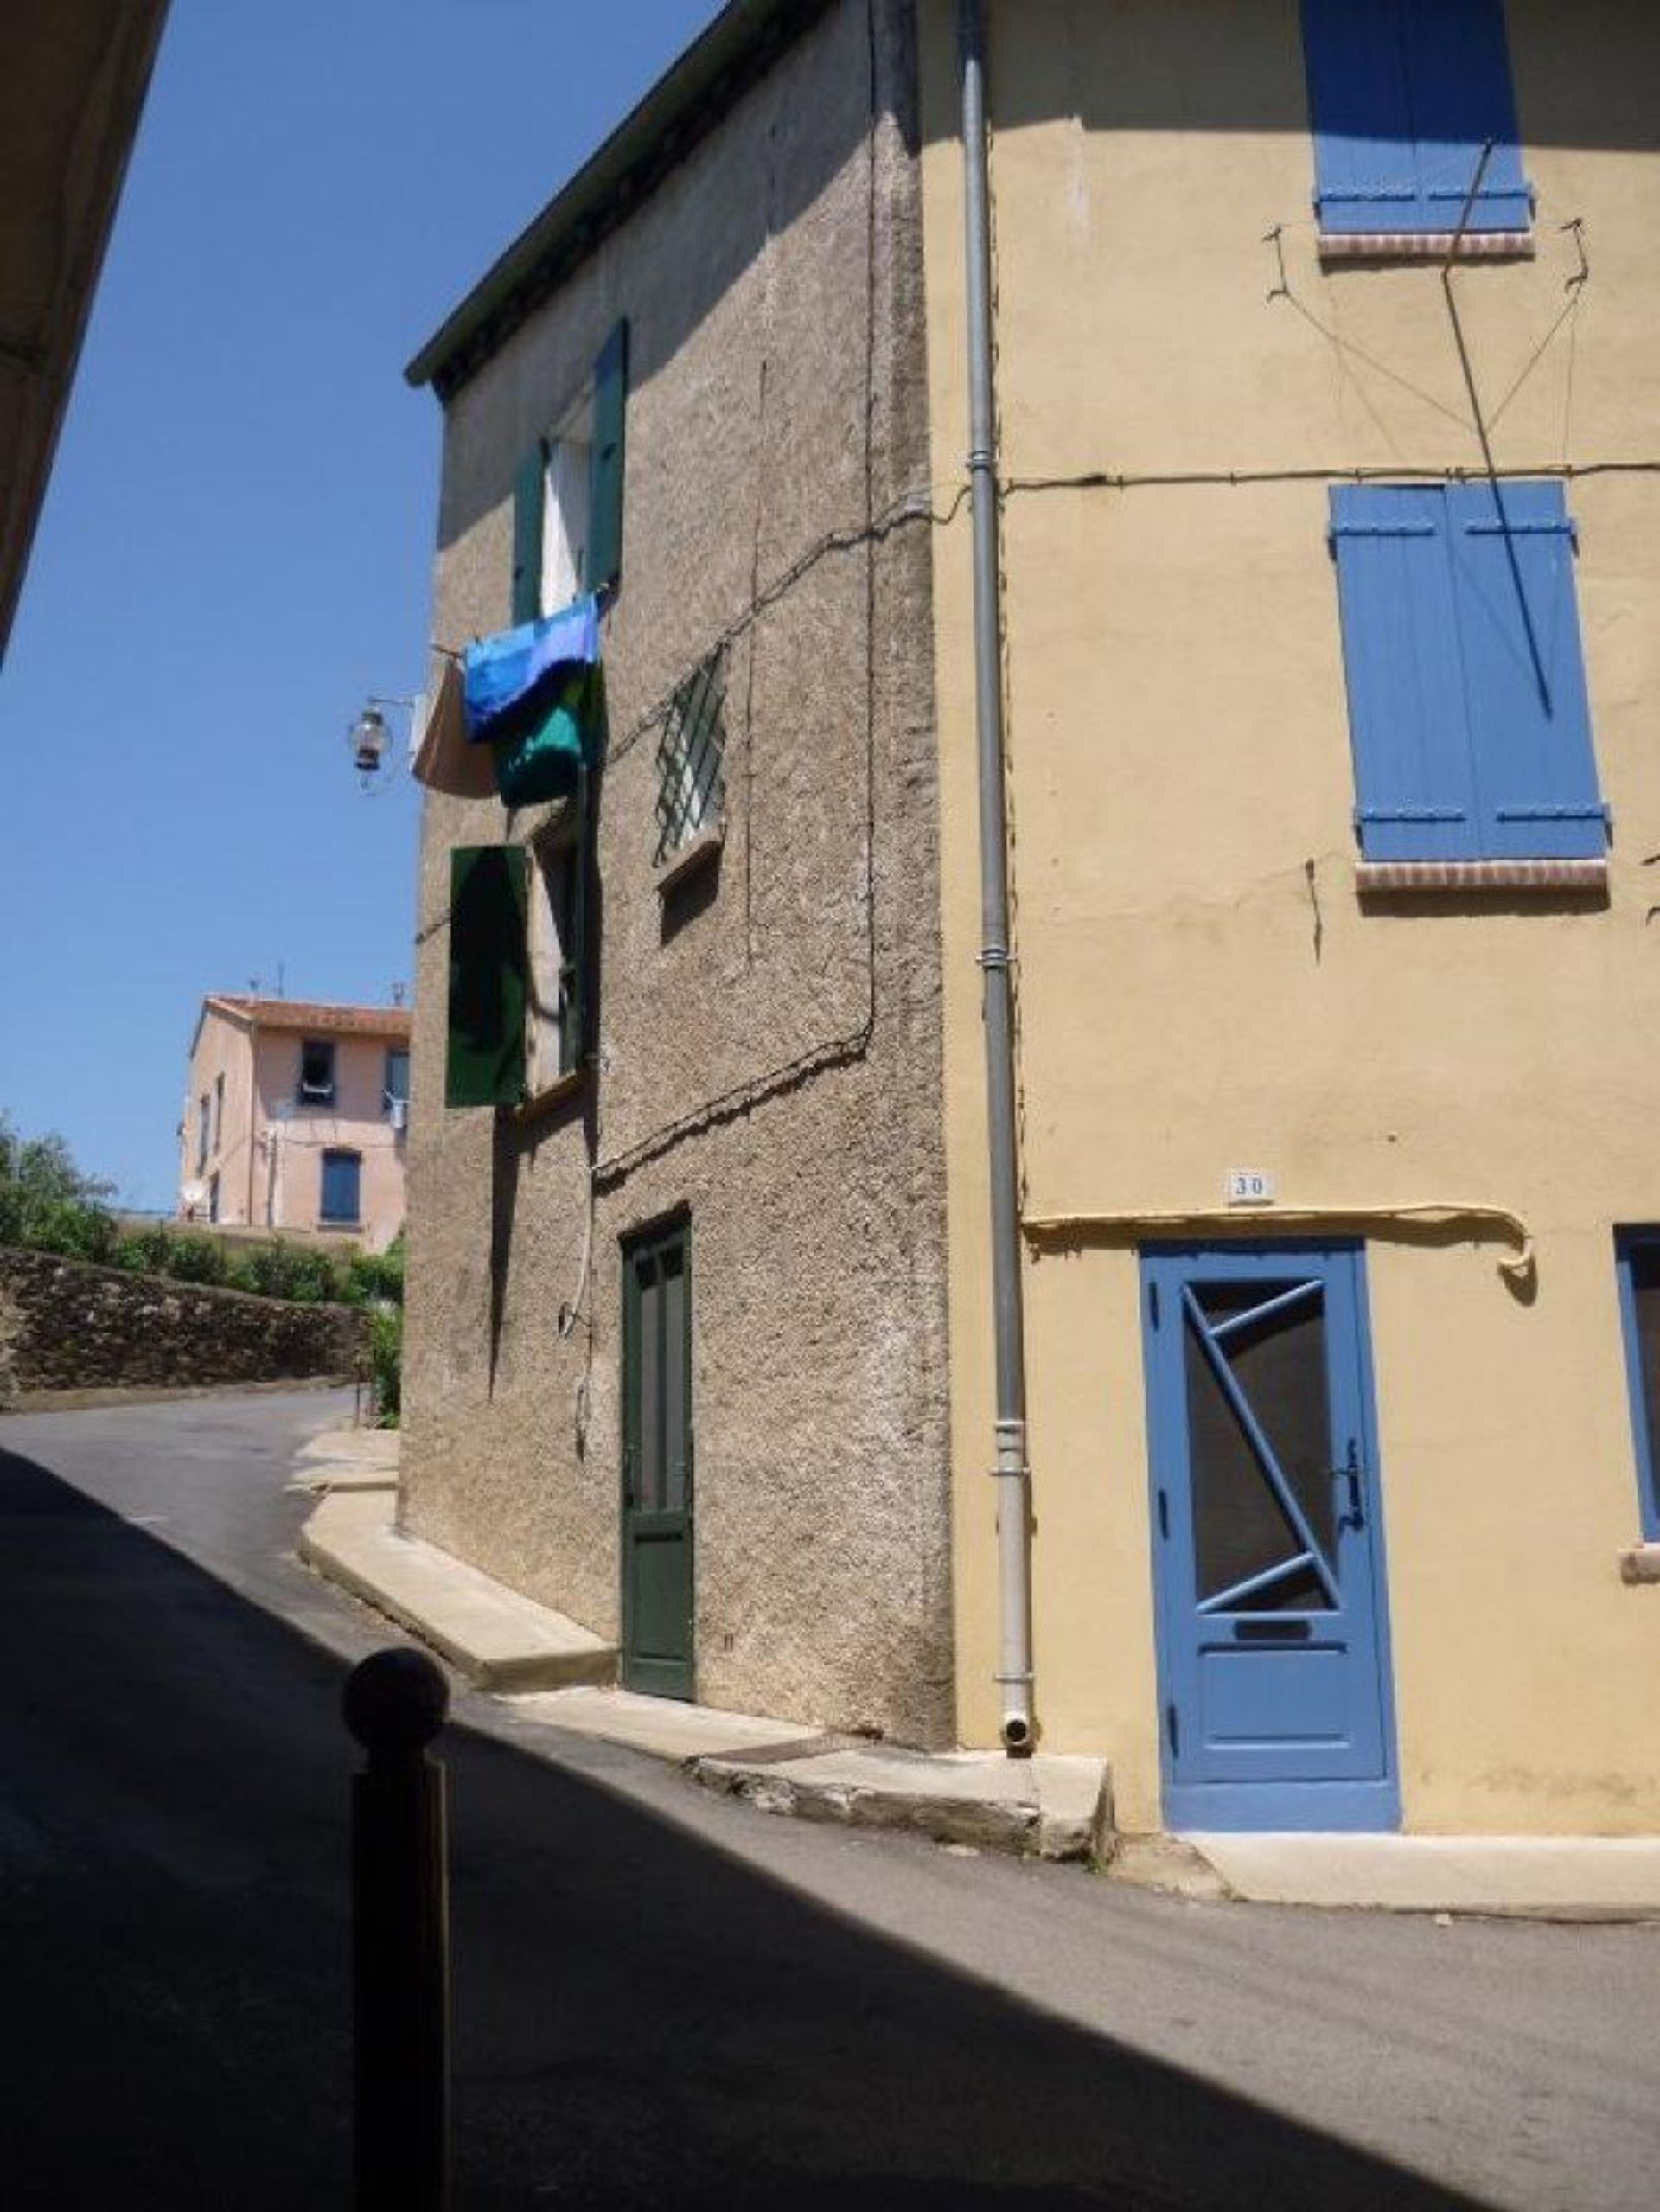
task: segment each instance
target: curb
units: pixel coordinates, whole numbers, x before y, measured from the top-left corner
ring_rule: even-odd
[[[0,1418],[220,1397],[312,1393],[352,1389],[354,1378],[348,1375],[286,1378],[258,1381],[199,1384],[121,1385],[93,1386],[54,1391],[27,1391],[0,1399]]]
[[[397,1493],[386,1484],[367,1486],[345,1485],[326,1493],[300,1532],[297,1554],[304,1563],[430,1646],[476,1689],[498,1692],[540,1691],[575,1685],[609,1685],[616,1676],[616,1650],[564,1617],[536,1605],[421,1540],[404,1536],[392,1524]]]

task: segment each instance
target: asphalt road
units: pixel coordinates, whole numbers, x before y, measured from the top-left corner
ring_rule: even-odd
[[[1120,1889],[1075,1870],[950,1855],[914,1840],[799,1826],[699,1793],[654,1761],[534,1724],[509,1706],[463,1694],[444,1743],[453,1788],[458,2212],[546,2205],[894,2208],[1504,2206],[1608,2212],[1653,2203],[1660,2138],[1659,1930],[1319,1914],[1177,1902]],[[323,2212],[349,2202],[345,1788],[354,1755],[336,1715],[345,1668],[387,1633],[291,1559],[305,1500],[284,1488],[294,1444],[338,1415],[337,1400],[299,1394],[15,1419],[0,1425],[0,2193],[5,2206]]]

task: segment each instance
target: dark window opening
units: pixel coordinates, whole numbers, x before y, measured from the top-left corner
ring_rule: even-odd
[[[334,1103],[335,1093],[335,1048],[332,1040],[307,1039],[301,1045],[299,1096],[302,1102],[308,1103]]]

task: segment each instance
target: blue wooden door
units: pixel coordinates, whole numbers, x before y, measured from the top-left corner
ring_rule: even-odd
[[[1165,1821],[1172,1829],[1387,1829],[1399,1825],[1377,1486],[1361,1255],[1357,1247],[1289,1245],[1169,1250],[1146,1256],[1144,1267]]]

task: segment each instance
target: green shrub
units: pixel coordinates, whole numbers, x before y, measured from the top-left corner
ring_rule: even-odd
[[[159,1274],[169,1273],[172,1236],[163,1224],[158,1222],[123,1236],[114,1255],[119,1265],[136,1272]]]
[[[174,1279],[193,1284],[218,1285],[224,1282],[227,1271],[227,1256],[223,1244],[209,1235],[188,1234],[165,1235],[163,1239],[166,1255],[163,1271]]]
[[[381,1301],[400,1306],[404,1299],[404,1260],[401,1238],[383,1254],[357,1253],[351,1255],[346,1264],[346,1281],[343,1295],[347,1302],[357,1304]]]
[[[397,1429],[400,1422],[402,1310],[393,1305],[379,1305],[372,1308],[369,1314],[369,1362],[377,1427]]]
[[[340,1300],[343,1288],[343,1272],[328,1252],[318,1249],[281,1243],[249,1246],[243,1256],[247,1270],[249,1288],[265,1296],[300,1302],[314,1302]]]
[[[25,1242],[33,1249],[98,1263],[108,1263],[114,1252],[118,1232],[113,1218],[100,1209],[68,1199],[39,1201],[30,1207],[24,1224],[25,1234],[16,1241]]]

